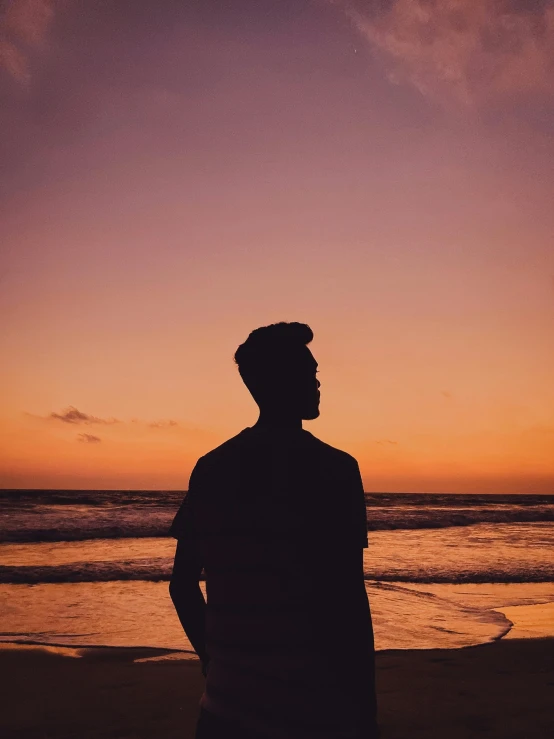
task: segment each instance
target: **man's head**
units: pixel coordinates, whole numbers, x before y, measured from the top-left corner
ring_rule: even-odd
[[[261,410],[308,420],[319,417],[319,390],[320,384],[316,377],[317,363],[307,345],[313,340],[313,333],[308,325],[295,322],[289,323],[282,322],[258,328],[251,332],[246,341],[238,347],[234,357],[243,380]]]

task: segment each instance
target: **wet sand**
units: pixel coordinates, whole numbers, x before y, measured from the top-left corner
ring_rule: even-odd
[[[30,737],[42,739],[108,737],[112,739],[154,738],[159,739],[192,739],[203,685],[199,663],[194,660],[172,660],[137,662],[133,660],[167,654],[166,650],[110,648],[86,649],[78,659],[38,648],[0,647],[3,707],[0,717],[0,735],[11,738]],[[377,653],[377,679],[381,725],[384,739],[448,738],[549,739],[554,736],[554,639],[515,639],[456,650],[385,651]]]

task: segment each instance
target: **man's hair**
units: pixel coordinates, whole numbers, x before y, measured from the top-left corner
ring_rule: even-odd
[[[310,327],[306,324],[295,322],[281,322],[261,327],[252,331],[245,342],[239,346],[234,355],[234,360],[238,367],[240,375],[247,386],[251,390],[263,384],[265,379],[269,379],[275,370],[286,365],[288,360],[297,355],[298,350],[310,343],[314,336]]]

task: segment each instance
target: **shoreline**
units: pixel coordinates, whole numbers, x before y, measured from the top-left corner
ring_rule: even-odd
[[[17,640],[12,641],[0,642],[0,654],[4,651],[16,652],[19,650],[40,653],[54,654],[60,657],[77,658],[93,658],[97,656],[102,658],[111,655],[128,656],[134,658],[130,661],[145,661],[180,660],[184,662],[198,661],[195,651],[189,650],[181,650],[143,645],[133,646],[95,645],[69,645],[61,643]],[[476,648],[496,643],[504,639],[514,627],[513,623],[507,619],[509,624],[503,632],[487,642],[447,648],[441,647],[430,648],[388,649],[375,650],[376,655],[381,654],[411,652],[445,652]],[[554,641],[554,637],[536,637],[536,639],[550,639]]]
[[[5,709],[0,717],[0,734],[18,739],[69,739],[77,736],[83,739],[144,739],[158,737],[192,739],[204,682],[197,658],[158,659],[173,650],[145,647],[86,647],[77,659],[68,659],[65,647],[5,643],[0,645],[0,667],[9,678],[3,688]],[[544,739],[554,735],[554,713],[551,707],[552,689],[554,685],[554,638],[495,640],[485,644],[450,649],[406,650],[384,650],[376,653],[377,687],[383,739],[468,739],[473,736],[487,739]]]
[[[43,642],[36,640],[14,639],[7,641],[0,641],[0,652],[21,650],[55,654],[61,657],[78,658],[111,655],[130,656],[135,658],[130,661],[197,661],[196,653],[192,650],[146,645],[71,644],[60,642]],[[521,624],[512,615],[523,607],[505,607],[499,608],[488,608],[484,611],[493,611],[501,615],[506,622],[505,628],[487,641],[453,647],[416,648],[418,647],[376,649],[376,655],[396,652],[413,652],[454,651],[474,648],[496,643],[503,640],[550,639],[554,640],[554,634],[544,630],[533,633],[525,622]],[[534,604],[522,608],[550,607],[554,610],[554,602],[545,604]],[[505,612],[507,609],[514,620],[511,620]],[[554,619],[551,631],[554,631]]]
[[[17,650],[41,653],[52,653],[61,657],[78,658],[115,654],[141,657],[162,657],[167,656],[175,660],[178,654],[183,661],[196,661],[196,653],[188,650],[180,650],[150,646],[130,646],[98,645],[70,645],[59,643],[32,641],[14,640],[12,641],[0,642],[0,653],[4,651],[16,652]]]

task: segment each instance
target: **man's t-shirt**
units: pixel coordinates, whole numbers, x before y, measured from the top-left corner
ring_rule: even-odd
[[[361,550],[368,545],[365,500],[358,464],[354,457],[323,442],[305,430],[278,430],[249,427],[199,459],[190,477],[189,490],[171,525],[170,535],[193,541],[205,571],[207,600],[206,647],[210,660],[201,707],[269,737],[354,737],[372,700],[373,635],[361,564]]]

